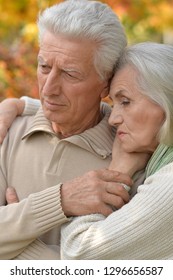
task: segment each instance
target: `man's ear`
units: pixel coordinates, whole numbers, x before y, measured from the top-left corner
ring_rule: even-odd
[[[101,98],[104,98],[108,96],[110,88],[111,79],[109,79],[109,80],[105,82],[105,85],[103,89],[101,94]]]
[[[108,86],[105,86],[102,91],[101,94],[101,98],[103,98],[107,97],[109,93],[109,89]]]

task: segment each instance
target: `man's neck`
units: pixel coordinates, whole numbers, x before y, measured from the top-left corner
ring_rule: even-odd
[[[75,135],[80,134],[86,130],[91,128],[95,126],[101,121],[102,117],[100,111],[92,120],[86,123],[85,121],[81,122],[78,126],[70,126],[69,128],[69,125],[60,125],[54,122],[52,122],[52,127],[55,133],[58,134],[59,138],[62,139],[69,137],[73,135]]]

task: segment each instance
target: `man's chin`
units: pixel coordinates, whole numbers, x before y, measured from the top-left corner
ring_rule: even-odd
[[[56,113],[49,110],[45,110],[43,109],[44,114],[47,119],[52,123],[53,122],[59,124],[64,123],[64,118],[62,117],[62,113],[60,114],[61,116],[59,116],[59,113],[58,115],[56,111]]]
[[[57,121],[57,117],[55,115],[56,113],[50,110],[46,109],[43,107],[43,111],[45,116],[49,121],[53,122]]]

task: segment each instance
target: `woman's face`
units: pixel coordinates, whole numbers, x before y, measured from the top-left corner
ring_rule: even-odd
[[[156,148],[158,144],[157,135],[164,121],[165,115],[163,109],[148,97],[142,94],[137,83],[138,72],[134,69],[131,66],[127,65],[116,73],[111,84],[110,93],[110,97],[113,102],[113,109],[109,121],[110,125],[117,127],[117,136],[122,144],[122,148],[127,152],[153,152]]]

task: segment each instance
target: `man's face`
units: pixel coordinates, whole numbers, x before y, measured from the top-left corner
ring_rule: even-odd
[[[82,132],[82,131],[95,125],[99,117],[99,110],[101,98],[105,97],[108,94],[107,89],[107,82],[101,81],[97,73],[93,64],[93,57],[96,46],[93,43],[86,40],[70,39],[61,35],[55,36],[52,34],[47,32],[42,40],[38,57],[38,67],[37,72],[40,96],[41,101],[45,115],[52,123],[53,128],[56,132],[60,132],[65,137]]]

